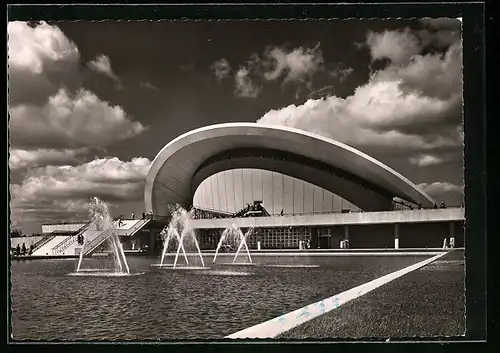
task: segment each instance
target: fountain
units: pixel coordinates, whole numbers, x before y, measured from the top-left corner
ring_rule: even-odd
[[[84,272],[96,272],[109,273],[110,269],[103,268],[95,269],[83,269],[81,268],[83,257],[88,249],[87,245],[92,243],[96,239],[102,237],[107,237],[106,241],[111,251],[108,253],[108,257],[111,257],[112,261],[112,266],[111,270],[116,274],[127,275],[131,273],[124,253],[123,246],[115,230],[112,218],[107,204],[96,197],[93,197],[89,206],[89,212],[90,224],[84,234],[84,240],[79,259],[76,272],[78,274]]]
[[[164,245],[161,259],[159,267],[163,267],[165,257],[168,251],[169,244],[173,241],[177,243],[175,259],[172,268],[176,269],[178,264],[179,256],[181,249],[186,264],[185,268],[193,269],[198,268],[206,268],[205,265],[194,230],[190,225],[190,220],[192,216],[192,212],[189,212],[178,205],[176,205],[171,213],[172,218],[169,224],[163,229],[161,233],[164,240]],[[196,250],[196,254],[200,259],[201,263],[201,267],[188,267],[189,263],[188,256],[186,252],[186,247],[190,250]]]
[[[216,260],[219,252],[219,251],[224,243],[232,245],[238,244],[238,247],[235,256],[234,256],[232,264],[234,264],[242,248],[244,247],[246,251],[250,264],[253,264],[252,260],[246,241],[247,237],[253,232],[253,228],[249,229],[245,234],[235,225],[232,225],[224,230],[221,236],[219,243],[218,243],[213,261],[214,264]]]

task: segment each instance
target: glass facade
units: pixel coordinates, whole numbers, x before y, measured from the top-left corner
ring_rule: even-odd
[[[298,249],[300,240],[306,242],[311,241],[311,227],[273,227],[271,228],[262,228],[254,229],[247,239],[247,244],[250,249],[257,249],[257,242],[260,241],[262,249]],[[197,230],[198,240],[202,249],[216,249],[218,243],[224,229],[212,229],[210,230]],[[242,229],[242,233],[246,233],[249,229]]]

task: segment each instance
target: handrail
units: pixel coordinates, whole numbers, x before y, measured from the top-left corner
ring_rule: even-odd
[[[55,232],[52,232],[45,236],[33,245],[33,249],[32,252],[33,252],[39,249],[46,244],[56,236],[52,234]]]
[[[288,216],[309,215],[324,215],[344,213],[346,210],[349,213],[362,213],[366,211],[361,210],[345,209],[343,210],[328,211],[306,212],[282,213],[269,213],[269,216]],[[387,210],[387,212],[407,212],[427,210],[452,208],[464,208],[464,205],[446,205],[446,208],[439,207],[441,206],[436,207],[432,207],[412,208],[406,207],[406,208]],[[214,219],[217,217],[200,217],[196,219]],[[241,218],[244,216],[238,216],[234,218]]]
[[[206,207],[194,206],[193,208],[196,210],[204,211],[209,212],[221,214],[228,215],[233,215],[236,213],[227,211],[213,209],[207,208]]]
[[[56,245],[56,246],[52,248],[52,252],[54,255],[65,250],[74,243],[77,239],[78,238],[74,235],[70,235],[60,243]]]
[[[107,229],[103,231],[102,231],[88,243],[85,246],[82,250],[85,256],[93,251],[109,237],[114,229],[110,228]]]
[[[151,219],[147,218],[143,219],[141,219],[135,224],[130,228],[126,230],[123,230],[127,236],[131,236],[135,234],[135,233],[138,229],[141,225],[141,227],[148,223]]]
[[[60,243],[55,246],[52,250],[53,255],[56,255],[64,251],[73,244],[77,241],[79,235],[83,234],[89,227],[91,223],[89,222],[86,224],[78,230],[78,233],[69,236],[64,240]]]

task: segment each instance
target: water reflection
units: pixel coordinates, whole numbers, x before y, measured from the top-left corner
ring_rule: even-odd
[[[158,263],[158,259],[138,256],[128,258],[132,273],[141,273],[135,276],[67,276],[75,270],[75,261],[51,261],[39,260],[14,262],[12,266],[12,322],[14,339],[49,340],[155,340],[190,339],[216,339],[283,314],[424,259],[426,257],[358,257],[354,259],[334,257],[298,258],[259,257],[257,266],[234,266],[214,265],[208,270],[174,271],[152,267],[151,263]],[[291,267],[299,262],[311,267]],[[204,259],[210,261],[211,255]]]

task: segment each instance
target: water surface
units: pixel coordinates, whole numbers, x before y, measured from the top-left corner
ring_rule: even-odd
[[[159,262],[158,257],[129,256],[128,261],[132,276],[81,276],[69,275],[75,272],[77,260],[47,260],[13,261],[11,270],[12,332],[14,340],[140,340],[217,339],[330,296],[425,259],[428,256],[418,256],[292,257],[261,256],[253,258],[254,266],[211,265],[212,256],[205,256],[205,264],[213,268],[201,270],[175,270],[150,266]],[[99,267],[102,259],[88,259],[81,268]]]

